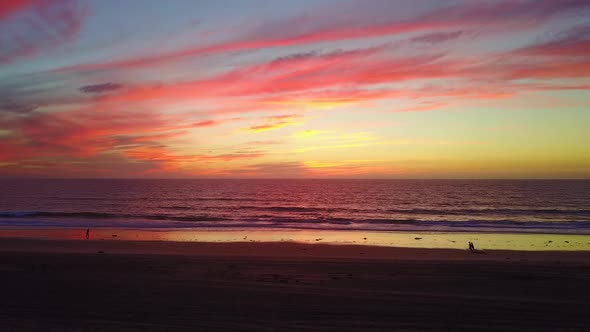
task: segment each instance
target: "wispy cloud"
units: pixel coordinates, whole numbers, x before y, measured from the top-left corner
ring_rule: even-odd
[[[416,105],[410,107],[406,107],[399,109],[395,109],[394,112],[417,112],[428,111],[437,110],[445,107],[449,105],[448,103],[439,102],[423,101],[421,102],[420,102]]]
[[[300,133],[296,136],[301,140],[298,141],[299,145],[293,152],[302,153],[319,150],[334,150],[357,148],[380,144],[380,139],[371,133],[367,132],[341,133],[330,132],[311,132],[313,135],[308,135]]]
[[[567,30],[558,33],[553,39],[528,46],[521,49],[517,50],[516,54],[527,55],[545,56],[558,57],[587,56],[590,52],[590,25],[577,25]]]
[[[504,0],[497,2],[462,2],[449,6],[436,9],[409,19],[401,19],[386,13],[391,9],[387,3],[382,3],[383,9],[378,6],[372,12],[360,11],[358,15],[351,17],[344,15],[333,15],[326,9],[318,11],[314,14],[295,16],[280,23],[270,22],[252,24],[239,36],[226,41],[199,46],[195,46],[166,53],[148,55],[143,57],[99,63],[93,63],[70,66],[60,70],[72,71],[103,70],[144,66],[151,66],[163,63],[177,61],[185,58],[209,54],[308,44],[321,42],[376,37],[415,31],[421,31],[445,28],[461,28],[465,26],[511,28],[531,28],[553,17],[573,11],[584,12],[590,10],[590,4],[583,0],[572,0],[560,1],[544,0],[510,1]],[[352,11],[358,8],[347,8]],[[392,2],[390,6],[398,6]],[[437,36],[430,39],[436,40]]]
[[[133,19],[113,21],[111,2],[78,2],[71,0],[0,0],[0,138],[0,167],[5,171],[35,174],[70,171],[74,174],[91,174],[94,163],[99,174],[147,174],[189,176],[318,176],[362,174],[397,174],[403,170],[393,166],[398,152],[410,154],[408,145],[424,145],[422,151],[460,147],[462,157],[478,154],[468,146],[486,142],[431,128],[433,122],[459,127],[477,117],[473,113],[459,121],[450,119],[485,104],[491,114],[497,109],[523,110],[529,117],[533,110],[567,109],[576,120],[582,117],[573,110],[583,109],[588,100],[582,92],[590,89],[590,27],[583,21],[590,12],[588,0],[504,0],[433,2],[428,6],[409,5],[403,9],[395,1],[350,1],[331,8],[293,2],[288,10],[272,3],[262,16],[224,16],[228,13],[210,7],[212,16],[196,25],[182,15],[175,15],[173,23],[167,11],[154,11],[154,26],[138,27],[147,16],[139,9]],[[512,135],[513,131],[490,122],[486,135]],[[200,7],[198,3],[173,3],[177,10]],[[383,150],[384,160],[374,160],[373,148]],[[357,161],[350,160],[349,151],[359,154]],[[386,152],[392,146],[397,152]]]
[[[266,117],[262,119],[264,122],[263,124],[255,125],[248,127],[248,131],[253,132],[263,132],[277,129],[282,128],[287,126],[300,125],[303,123],[298,119],[302,116],[289,114],[287,115],[279,115]]]

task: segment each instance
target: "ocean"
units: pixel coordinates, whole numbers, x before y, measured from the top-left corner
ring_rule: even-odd
[[[590,234],[590,181],[484,180],[322,180],[304,179],[282,180],[232,180],[228,179],[202,180],[142,180],[17,179],[0,181],[0,228],[34,227],[45,228],[110,228],[133,229],[205,229],[209,231],[232,229],[353,230],[370,231],[421,232],[526,233],[567,234]]]

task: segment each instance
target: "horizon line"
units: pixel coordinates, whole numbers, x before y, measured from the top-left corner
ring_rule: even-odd
[[[590,178],[313,178],[289,177],[281,178],[277,177],[261,178],[233,178],[213,177],[209,178],[205,177],[186,178],[178,177],[159,178],[139,177],[82,177],[77,178],[71,177],[0,177],[0,180],[373,180],[388,181],[407,180],[414,181],[418,180],[437,181],[445,180],[446,181],[509,181],[590,181]]]

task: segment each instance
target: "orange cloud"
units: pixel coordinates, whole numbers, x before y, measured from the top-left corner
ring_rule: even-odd
[[[214,162],[218,161],[229,162],[240,160],[246,160],[255,159],[263,156],[264,152],[239,152],[227,154],[211,155],[182,155],[171,153],[167,149],[160,147],[140,147],[123,151],[123,155],[133,160],[147,161],[151,162],[154,167],[146,170],[145,174],[168,172],[179,172],[180,174],[193,171],[193,164],[199,162]]]
[[[0,128],[7,127],[12,129],[0,141],[0,162],[25,162],[23,167],[47,158],[64,162],[92,159],[98,156],[118,155],[129,160],[146,161],[159,164],[157,168],[176,169],[178,163],[184,161],[229,160],[245,159],[257,157],[261,153],[237,154],[186,156],[175,154],[164,144],[167,140],[180,138],[188,134],[190,129],[220,125],[224,120],[207,120],[195,122],[180,115],[167,115],[147,110],[122,112],[116,109],[104,108],[98,106],[59,112],[35,112],[24,115],[8,115],[0,113]]]
[[[301,117],[297,115],[293,115],[289,114],[290,115],[283,115],[271,116],[264,118],[265,123],[260,125],[256,125],[248,127],[248,131],[253,132],[262,132],[282,128],[288,126],[299,125],[303,123],[299,121],[292,121],[297,118]]]
[[[277,129],[296,124],[296,123],[291,122],[282,121],[278,122],[272,123],[267,124],[252,126],[248,128],[249,131],[254,132],[262,132]]]

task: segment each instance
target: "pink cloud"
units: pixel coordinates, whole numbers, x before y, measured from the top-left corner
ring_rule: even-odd
[[[90,101],[113,106],[123,103],[159,102],[224,98],[217,108],[209,109],[207,114],[240,113],[265,110],[294,109],[305,107],[335,106],[391,98],[408,98],[439,97],[459,99],[477,99],[506,98],[523,91],[554,89],[586,89],[586,86],[551,82],[543,85],[529,83],[517,84],[511,81],[519,79],[567,78],[586,77],[590,75],[588,60],[575,58],[563,60],[548,59],[532,60],[509,53],[472,59],[453,58],[442,54],[436,54],[406,57],[391,56],[389,47],[383,45],[371,48],[325,53],[316,52],[297,54],[260,64],[246,65],[215,76],[199,80],[167,84],[149,85],[130,85],[106,95],[97,96]],[[435,84],[425,88],[373,88],[375,85],[437,79],[454,79],[456,87],[445,87]],[[194,124],[195,127],[215,125],[215,120],[205,120],[205,122]],[[269,124],[261,124],[260,130],[276,127]],[[423,110],[435,106],[422,105],[415,110]],[[448,105],[450,99],[443,102]]]
[[[325,10],[311,15],[299,16],[288,19],[280,24],[274,23],[253,24],[250,29],[246,28],[240,37],[201,46],[195,46],[166,53],[147,55],[142,57],[98,63],[81,64],[59,69],[65,71],[105,70],[156,65],[180,60],[185,58],[215,53],[239,51],[317,43],[321,42],[376,37],[407,32],[467,27],[472,26],[494,26],[500,28],[531,28],[555,16],[573,11],[582,12],[590,9],[590,3],[583,0],[554,1],[550,0],[529,1],[471,2],[460,3],[437,9],[410,19],[402,19],[382,15],[387,11],[383,10],[368,16],[361,13],[353,17],[334,15]],[[452,34],[424,37],[428,40],[439,40],[458,37]],[[388,6],[387,2],[381,5]]]
[[[522,79],[552,79],[575,78],[590,77],[590,59],[586,58],[582,59],[551,59],[536,61],[530,61],[512,65],[509,65],[504,68],[500,68],[501,71],[497,72],[498,75],[502,75],[506,78],[511,80]]]
[[[86,15],[85,10],[76,5],[71,1],[66,0],[46,1],[25,1],[15,2],[8,0],[8,5],[1,5],[6,7],[0,7],[0,20],[3,12],[5,16],[17,10],[26,10],[26,17],[8,17],[0,22],[0,28],[3,32],[0,36],[0,63],[10,63],[16,60],[32,56],[68,42],[76,36],[81,28],[82,22]]]
[[[211,120],[204,120],[202,121],[196,122],[192,124],[191,123],[191,127],[196,127],[194,128],[203,127],[207,127],[214,126],[219,124],[219,121]]]
[[[12,15],[14,13],[32,6],[35,1],[31,0],[4,0],[0,2],[0,19],[1,19],[6,16]]]
[[[584,57],[590,54],[590,26],[586,25],[578,25],[556,35],[554,39],[544,42],[539,43],[520,49],[515,52],[517,55],[534,56],[568,57],[575,56],[579,56]]]
[[[101,103],[87,105],[70,111],[52,112],[32,112],[24,114],[0,113],[0,128],[10,128],[8,134],[3,135],[0,145],[0,161],[4,164],[1,171],[8,172],[20,168],[25,170],[20,174],[39,174],[35,171],[25,171],[30,168],[44,167],[47,172],[67,171],[67,165],[73,162],[77,165],[90,160],[111,160],[117,155],[116,162],[105,164],[103,169],[97,162],[95,175],[115,169],[122,171],[116,175],[125,174],[131,175],[170,172],[181,174],[191,169],[195,162],[203,163],[225,161],[248,160],[264,156],[264,151],[248,151],[220,154],[182,154],[175,151],[166,143],[173,139],[177,142],[189,133],[189,129],[217,126],[229,121],[234,121],[238,118],[195,121],[185,115],[179,114],[171,115],[146,109],[121,111],[118,107],[109,107]],[[85,174],[83,164],[77,172],[70,172],[66,174]],[[136,169],[137,173],[127,173],[127,169]]]
[[[441,108],[443,108],[449,105],[448,103],[423,101],[414,106],[393,110],[396,112],[417,112],[428,111],[437,110]]]

